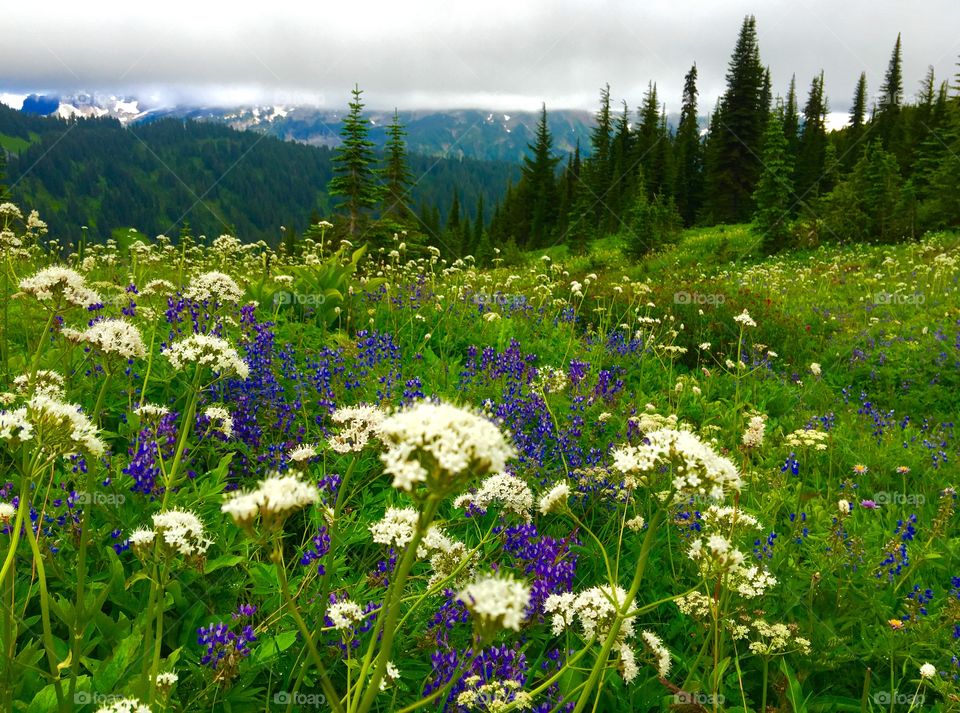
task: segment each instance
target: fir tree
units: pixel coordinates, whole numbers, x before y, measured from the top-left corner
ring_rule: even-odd
[[[8,187],[6,184],[7,173],[6,175],[7,163],[6,150],[0,145],[0,203],[11,202],[12,200]]]
[[[890,151],[892,146],[899,148],[901,136],[901,110],[903,99],[902,61],[901,38],[899,33],[894,47],[882,87],[875,118],[878,135],[884,147]]]
[[[398,111],[395,109],[391,123],[387,128],[387,141],[385,147],[386,163],[380,174],[383,185],[383,211],[385,215],[391,214],[401,218],[408,217],[410,212],[407,205],[411,180],[411,176],[407,163],[407,155],[405,139],[406,132],[399,118]]]
[[[611,185],[612,168],[611,163],[612,122],[610,108],[610,90],[608,84],[601,91],[599,109],[596,116],[596,123],[591,133],[591,155],[586,179],[586,184],[591,194],[590,209],[590,217],[594,227],[599,228],[608,221],[609,210],[606,203]]]
[[[857,158],[862,151],[860,144],[863,137],[867,118],[867,85],[865,72],[861,72],[854,94],[850,115],[850,125],[843,158],[844,164],[849,170],[856,162]]]
[[[791,158],[787,151],[787,143],[779,113],[774,113],[768,120],[764,137],[763,164],[764,168],[757,185],[754,195],[756,210],[754,214],[754,231],[760,235],[762,248],[765,253],[773,253],[785,247],[789,239],[789,215],[792,204],[793,189],[790,178],[792,173]]]
[[[546,244],[548,236],[556,226],[557,212],[556,167],[560,159],[553,155],[553,139],[548,127],[546,107],[543,105],[536,131],[534,144],[528,144],[529,154],[525,157],[522,169],[521,187],[529,216],[527,223],[528,243],[531,247],[540,247]]]
[[[330,180],[328,190],[331,195],[343,197],[349,216],[348,234],[355,235],[364,211],[376,205],[380,195],[380,189],[373,168],[374,161],[373,142],[368,139],[369,127],[362,114],[364,106],[361,100],[362,91],[357,85],[352,91],[353,99],[349,104],[349,112],[343,123],[340,134],[342,142],[333,159],[336,176]]]
[[[789,154],[796,155],[798,147],[800,126],[798,105],[796,93],[796,80],[795,75],[792,75],[788,90],[787,98],[784,104],[783,117],[783,122],[784,132],[787,143],[787,149]]]
[[[702,148],[697,113],[697,68],[695,63],[685,76],[683,96],[680,119],[675,142],[675,164],[676,168],[673,193],[678,211],[685,225],[690,226],[696,221],[702,199]]]
[[[763,90],[765,73],[760,61],[755,18],[749,15],[743,23],[727,74],[727,88],[711,121],[706,160],[706,178],[709,214],[714,222],[737,222],[747,220],[752,212],[752,194],[760,174],[761,164],[759,158],[763,137],[763,128],[767,118],[763,105]]]
[[[804,118],[800,136],[794,182],[800,200],[809,203],[819,195],[819,183],[823,173],[827,142],[826,125],[827,106],[824,94],[824,76],[822,72],[812,80],[808,99],[804,109]]]

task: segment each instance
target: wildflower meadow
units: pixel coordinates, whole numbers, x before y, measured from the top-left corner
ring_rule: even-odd
[[[960,236],[943,232],[893,246],[829,246],[766,259],[730,256],[750,240],[746,227],[686,232],[680,242],[632,265],[615,242],[601,240],[584,256],[554,248],[477,269],[471,258],[447,262],[437,250],[408,246],[403,233],[378,252],[320,235],[289,251],[224,235],[207,243],[132,235],[126,240],[53,249],[40,216],[0,204],[3,315],[0,373],[0,705],[5,711],[333,711],[347,713],[433,711],[869,711],[960,710],[960,565],[957,542],[958,394],[960,390]]]

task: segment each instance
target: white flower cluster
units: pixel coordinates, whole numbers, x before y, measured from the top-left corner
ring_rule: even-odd
[[[684,430],[663,429],[646,434],[645,442],[637,446],[625,445],[613,451],[614,468],[624,474],[626,485],[631,488],[649,483],[649,479],[664,465],[673,464],[672,487],[679,495],[709,497],[721,500],[729,489],[739,491],[741,484],[740,475],[732,462],[716,453],[710,445],[703,442],[692,432]]]
[[[136,698],[117,698],[102,706],[98,709],[96,713],[151,713],[151,709]]]
[[[354,625],[363,621],[364,615],[362,608],[354,602],[346,599],[335,602],[327,608],[327,615],[333,623],[333,627],[340,631],[345,631],[351,629]]]
[[[34,395],[44,395],[56,399],[62,399],[65,394],[65,384],[64,377],[57,372],[46,370],[38,370],[34,377],[32,389],[30,387],[30,375],[22,374],[14,378],[13,385],[18,394],[29,396]]]
[[[739,550],[725,537],[719,534],[712,534],[706,539],[696,539],[692,541],[688,551],[688,556],[695,561],[702,563],[705,571],[725,570],[742,565],[745,560],[744,554]]]
[[[796,651],[805,654],[810,654],[811,646],[810,641],[802,637],[796,636],[791,626],[780,623],[771,624],[763,619],[754,619],[749,625],[737,625],[732,628],[732,635],[734,639],[741,639],[749,637],[751,628],[756,639],[749,644],[749,649],[753,654],[768,656]]]
[[[735,527],[754,530],[763,529],[759,520],[752,515],[738,508],[713,504],[703,511],[704,524],[712,529],[720,529],[728,532]]]
[[[664,645],[660,637],[649,631],[645,630],[641,632],[641,638],[646,648],[655,658],[658,675],[662,678],[666,677],[671,667],[671,655],[668,649]]]
[[[758,414],[751,417],[747,427],[742,437],[742,443],[749,448],[759,448],[763,443],[766,425],[764,416]]]
[[[479,675],[472,675],[464,679],[465,688],[457,697],[456,703],[459,707],[470,711],[491,712],[503,710],[512,705],[518,710],[530,710],[533,705],[533,700],[529,693],[521,690],[521,684],[514,679],[494,680],[483,682]]]
[[[165,406],[151,403],[143,403],[134,409],[135,413],[142,418],[149,419],[158,419],[170,413],[169,408]]]
[[[301,480],[296,475],[281,475],[273,471],[251,491],[238,491],[229,495],[221,507],[222,512],[229,514],[237,525],[249,527],[258,515],[272,522],[281,521],[293,512],[315,503],[319,500],[319,493],[316,487]]]
[[[812,362],[809,367],[811,373],[815,376],[819,377],[822,373],[822,366],[818,363]]]
[[[163,689],[170,689],[179,679],[178,675],[174,672],[164,672],[157,674],[155,682],[158,688]]]
[[[234,374],[245,380],[249,375],[249,366],[242,360],[237,352],[226,340],[212,335],[196,333],[171,344],[166,350],[164,354],[175,370],[183,370],[189,362],[209,367],[223,375]]]
[[[140,292],[141,297],[153,295],[164,296],[173,295],[176,291],[176,286],[172,283],[163,279],[155,279],[149,281]]]
[[[713,603],[710,598],[699,592],[693,591],[675,600],[675,603],[682,614],[701,620],[707,620],[712,614]]]
[[[234,424],[233,418],[227,408],[221,405],[210,405],[205,408],[203,413],[222,434],[227,438],[231,438],[233,434]]]
[[[316,446],[309,444],[302,444],[290,449],[287,453],[287,459],[291,466],[302,468],[306,466],[312,458],[316,457],[318,453]]]
[[[0,523],[7,523],[16,515],[17,509],[10,503],[0,502]]]
[[[35,395],[28,403],[25,409],[18,410],[24,420],[29,423],[46,450],[64,455],[70,455],[79,451],[98,457],[104,454],[105,448],[104,444],[97,435],[97,428],[86,416],[81,413],[79,405],[68,403],[43,395]],[[18,430],[21,435],[27,435],[22,427]]]
[[[445,403],[420,402],[411,407],[393,414],[381,422],[380,435],[388,450],[381,455],[386,473],[393,476],[393,486],[411,492],[418,483],[425,483],[443,493],[449,492],[470,475],[501,472],[510,458],[514,457],[515,451],[501,432],[493,423],[469,410]]]
[[[41,302],[55,302],[60,303],[61,299],[67,304],[78,307],[87,308],[102,302],[100,295],[88,287],[80,274],[68,268],[60,266],[51,266],[40,271],[31,277],[22,279],[19,285],[20,290],[32,296]]]
[[[567,374],[564,370],[548,366],[543,366],[538,368],[536,378],[534,382],[535,389],[546,393],[559,393],[565,390],[569,383]]]
[[[243,298],[243,292],[232,277],[221,272],[211,271],[202,274],[194,278],[184,291],[183,296],[188,299],[196,301],[209,301],[222,304],[230,302],[237,303]]]
[[[828,446],[829,434],[823,431],[819,431],[814,429],[799,429],[787,435],[784,442],[788,446],[792,448],[812,448],[819,451],[827,450]]]
[[[378,437],[379,428],[385,416],[382,410],[372,405],[362,404],[360,405],[339,408],[331,415],[331,419],[342,426],[339,432],[330,438],[329,444],[332,449],[339,453],[359,452],[365,447],[371,437]]]
[[[545,612],[552,614],[552,632],[558,636],[578,622],[585,640],[596,637],[600,641],[609,634],[618,612],[626,604],[627,592],[617,585],[611,589],[608,585],[590,588],[579,593],[568,592],[549,596],[544,605]],[[623,619],[613,646],[620,658],[619,668],[625,682],[631,683],[639,672],[634,651],[629,642],[635,633],[635,616],[628,616]],[[660,644],[655,653],[658,669],[664,677],[670,668],[670,653]],[[649,632],[643,632],[644,641],[650,649],[653,642],[659,642],[658,638]],[[635,608],[635,602],[630,602],[628,608]]]
[[[153,514],[153,529],[139,528],[131,533],[128,539],[133,550],[141,555],[146,553],[146,547],[159,537],[162,543],[169,551],[177,553],[189,558],[199,558],[205,554],[212,541],[206,537],[203,524],[195,514],[189,511],[178,509],[172,509]]]
[[[472,504],[476,507],[485,510],[493,503],[500,503],[505,510],[521,516],[525,519],[530,520],[529,512],[533,505],[533,494],[525,482],[519,477],[503,473],[497,473],[486,478],[476,493],[464,493],[455,499],[453,505],[457,508],[464,508]]]
[[[145,356],[147,351],[139,329],[131,323],[123,319],[104,319],[95,323],[82,332],[77,336],[79,341],[89,344],[105,354],[118,356],[126,359],[141,358]]]
[[[565,481],[561,481],[556,484],[546,493],[541,497],[538,504],[541,514],[545,515],[552,512],[556,512],[561,510],[565,507],[571,492],[569,484]]]
[[[529,606],[531,589],[526,583],[508,575],[484,575],[468,585],[458,594],[457,599],[463,603],[473,616],[479,620],[482,627],[506,628],[518,631]]]
[[[757,323],[753,320],[745,308],[742,313],[734,317],[734,321],[746,326],[752,327],[756,327]]]
[[[374,542],[397,548],[403,548],[413,537],[419,515],[416,509],[410,507],[402,508],[390,507],[386,511],[383,519],[369,526]]]

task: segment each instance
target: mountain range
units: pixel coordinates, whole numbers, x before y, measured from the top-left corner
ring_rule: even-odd
[[[200,106],[185,105],[171,106],[154,105],[138,97],[80,93],[65,96],[31,95],[23,98],[20,110],[26,113],[67,119],[74,117],[111,117],[126,125],[142,124],[170,117],[223,124],[235,129],[259,132],[285,140],[319,146],[334,147],[339,144],[339,133],[346,110],[304,105]],[[504,112],[479,109],[398,111],[398,117],[405,128],[408,151],[423,155],[459,159],[467,158],[511,162],[522,162],[535,133],[540,112],[518,111]],[[548,126],[552,134],[556,153],[562,155],[573,153],[578,142],[586,156],[593,119],[592,113],[581,110],[550,110],[548,114]],[[386,142],[386,128],[393,118],[393,111],[368,110],[363,113],[370,123],[370,138],[379,149]]]

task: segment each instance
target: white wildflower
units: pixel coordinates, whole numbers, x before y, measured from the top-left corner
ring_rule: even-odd
[[[382,544],[402,549],[413,537],[419,515],[416,509],[411,507],[403,508],[390,507],[386,511],[383,519],[375,523],[369,527],[375,543]]]
[[[341,600],[331,604],[327,610],[327,615],[331,620],[335,629],[342,631],[350,629],[353,625],[363,621],[364,615],[362,608],[354,602],[349,600]]]
[[[329,439],[330,447],[335,451],[339,453],[359,452],[365,447],[370,438],[378,436],[380,426],[385,416],[384,412],[376,406],[364,404],[339,408],[330,416],[334,423],[341,424],[341,430]]]
[[[231,277],[221,272],[211,271],[195,277],[183,293],[185,298],[197,301],[210,301],[223,304],[228,302],[237,303],[243,298],[243,292]]]
[[[530,588],[526,583],[516,579],[510,575],[485,575],[464,588],[457,597],[483,626],[513,629],[519,632],[520,625],[524,619],[530,602]]]
[[[541,513],[545,515],[551,512],[555,512],[561,510],[565,507],[571,491],[568,483],[561,481],[555,485],[545,494],[541,498],[539,502],[539,509]]]
[[[164,353],[175,370],[179,371],[185,369],[188,362],[209,367],[223,375],[234,374],[245,380],[249,375],[249,367],[240,357],[236,350],[224,339],[211,335],[198,333],[189,336],[171,344]]]
[[[212,422],[211,425],[221,432],[228,439],[233,436],[234,421],[228,409],[221,405],[210,405],[205,408],[203,412],[206,417]]]
[[[139,329],[131,323],[123,319],[103,319],[93,324],[79,335],[79,340],[91,345],[103,353],[109,355],[115,355],[125,359],[141,358],[145,356],[147,351]]]
[[[438,404],[422,402],[393,414],[381,423],[380,435],[388,450],[381,455],[387,475],[392,475],[394,487],[410,491],[419,483],[423,482],[440,492],[449,492],[469,475],[502,472],[508,459],[514,457],[515,451],[498,428],[491,422],[469,410],[444,403]]]
[[[77,307],[88,308],[103,301],[100,295],[87,286],[83,277],[71,269],[60,266],[51,266],[40,271],[31,277],[23,279],[19,284],[20,290],[32,296],[41,302],[55,302],[60,307],[62,302]]]

